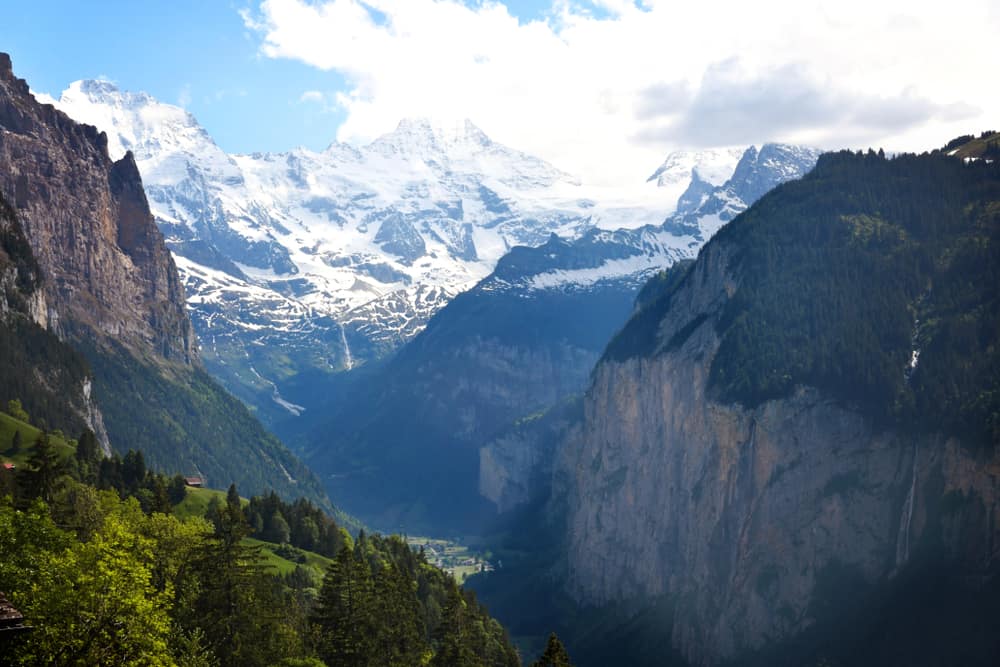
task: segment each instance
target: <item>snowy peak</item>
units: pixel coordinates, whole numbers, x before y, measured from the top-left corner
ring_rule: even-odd
[[[657,187],[672,203],[677,203],[674,212],[680,213],[690,212],[698,208],[713,190],[725,184],[733,174],[746,149],[742,148],[723,148],[698,151],[676,151],[669,154],[659,168],[647,179],[647,183],[655,182]]]
[[[473,175],[479,180],[485,182],[493,181],[517,189],[548,188],[560,182],[579,187],[578,180],[541,159],[508,147],[494,141],[469,119],[450,122],[430,120],[426,118],[402,119],[395,130],[378,138],[360,151],[364,154],[380,156],[384,159],[406,162],[405,170],[412,170],[415,164],[433,170],[438,178],[453,178],[455,174]]]
[[[302,148],[286,152],[227,155],[187,111],[142,93],[123,92],[107,81],[77,81],[54,104],[70,116],[106,131],[113,156],[133,150],[153,214],[176,256],[207,365],[227,387],[263,411],[288,409],[283,400],[304,405],[308,397],[294,397],[288,379],[303,371],[331,374],[385,355],[420,332],[430,317],[455,295],[487,277],[514,246],[548,246],[536,253],[514,253],[497,271],[495,287],[539,289],[589,289],[609,279],[634,284],[678,258],[691,255],[746,199],[719,189],[732,179],[742,156],[747,188],[767,181],[785,156],[778,148],[712,150],[671,154],[653,177],[656,187],[641,182],[624,188],[588,188],[544,160],[496,142],[468,119],[445,123],[418,118],[401,120],[395,129],[363,147],[334,142],[320,153]],[[689,191],[691,218],[661,226],[689,185],[701,188]]]
[[[676,151],[669,154],[661,165],[647,180],[647,182],[655,181],[659,187],[668,187],[680,184],[686,186],[694,177],[713,186],[722,185],[733,173],[734,169],[744,153],[744,148],[725,148],[699,151]]]
[[[743,202],[753,202],[780,183],[804,176],[815,164],[821,151],[813,148],[776,143],[768,143],[763,145],[759,151],[753,145],[747,149],[736,166],[726,184]]]
[[[56,104],[75,119],[94,125],[108,133],[109,139],[109,151],[113,159],[118,159],[128,150],[132,150],[139,161],[163,150],[193,143],[215,145],[191,114],[179,107],[162,103],[146,93],[121,91],[114,83],[103,80],[80,80],[72,83]]]
[[[106,104],[114,106],[140,107],[157,101],[145,92],[134,93],[120,90],[116,83],[98,78],[97,80],[81,80],[71,83],[68,89],[63,93],[63,97],[70,97],[83,96],[93,103]]]
[[[113,83],[102,80],[83,80],[72,83],[54,104],[76,120],[93,125],[107,133],[109,152],[113,159],[118,159],[129,150],[133,152],[147,186],[177,185],[196,172],[206,179],[238,183],[242,177],[233,161],[220,149],[192,115],[182,108],[161,102],[146,93],[122,91]],[[154,214],[161,218],[167,212],[153,203]]]
[[[468,119],[449,123],[432,121],[426,118],[402,119],[394,131],[381,136],[370,145],[371,149],[386,153],[409,155],[419,157],[435,156],[458,151],[472,153],[487,150],[493,143],[486,134]]]

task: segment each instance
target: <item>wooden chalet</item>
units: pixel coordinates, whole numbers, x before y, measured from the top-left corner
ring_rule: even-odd
[[[33,628],[25,624],[23,615],[10,603],[2,592],[0,592],[0,641],[3,641],[15,635],[29,631]]]

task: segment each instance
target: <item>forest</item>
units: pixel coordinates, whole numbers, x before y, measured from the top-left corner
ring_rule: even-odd
[[[522,663],[504,628],[477,602],[475,594],[459,587],[451,576],[428,563],[422,552],[412,550],[401,537],[349,533],[307,499],[288,503],[272,493],[243,500],[233,485],[225,495],[213,492],[202,517],[182,509],[192,492],[180,476],[168,477],[147,468],[141,451],[104,458],[93,434],[86,430],[75,440],[30,426],[18,402],[18,415],[4,414],[0,454],[15,467],[0,466],[0,591],[26,618],[33,630],[4,641],[5,664],[243,666],[283,665],[287,667],[406,665],[512,667]],[[285,574],[276,573],[263,556],[263,546],[299,553],[314,549],[328,565],[320,578],[301,566]],[[537,665],[569,665],[565,650],[554,635]]]

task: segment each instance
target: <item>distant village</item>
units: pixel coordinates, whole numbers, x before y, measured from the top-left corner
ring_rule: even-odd
[[[483,572],[489,572],[494,570],[495,566],[485,558],[472,552],[466,547],[455,542],[439,539],[432,539],[421,537],[409,537],[406,542],[416,551],[423,551],[428,562],[444,570],[453,576],[458,583],[462,583],[470,576]]]

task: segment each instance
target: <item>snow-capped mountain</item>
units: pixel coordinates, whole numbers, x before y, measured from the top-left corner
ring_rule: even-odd
[[[743,149],[671,154],[648,182],[623,190],[592,189],[542,160],[494,142],[469,121],[443,126],[424,120],[403,120],[395,130],[360,148],[335,142],[320,152],[300,148],[284,153],[226,154],[188,112],[141,93],[127,93],[104,81],[83,81],[72,84],[54,104],[71,116],[107,132],[112,157],[133,151],[155,216],[177,258],[206,365],[231,390],[256,408],[268,422],[300,411],[290,380],[304,372],[335,373],[383,356],[416,335],[432,315],[457,294],[483,279],[513,246],[541,246],[552,233],[572,240],[594,229],[638,229],[644,244],[660,248],[606,270],[627,270],[642,262],[644,275],[659,268],[660,257],[694,252],[714,229],[700,230],[696,221],[678,221],[675,231],[658,225],[697,184],[709,195],[733,174]]]
[[[443,532],[473,530],[491,517],[532,499],[539,480],[551,471],[554,438],[546,438],[527,426],[542,415],[559,414],[573,395],[583,392],[607,343],[634,310],[641,287],[654,274],[683,259],[693,258],[715,228],[757,201],[764,186],[804,175],[816,163],[816,150],[771,144],[745,149],[727,177],[704,189],[698,166],[686,155],[687,193],[699,190],[698,200],[656,225],[614,230],[590,228],[574,239],[552,235],[543,245],[515,247],[501,258],[490,275],[452,300],[429,321],[425,329],[383,366],[330,398],[328,405],[296,424],[306,430],[292,433],[309,465],[326,479],[329,492],[353,512],[374,524]],[[446,468],[464,484],[438,485],[431,483]],[[545,429],[555,426],[548,418],[541,418]]]
[[[721,180],[720,175],[734,151],[708,151],[699,154],[675,152],[648,181],[666,179],[671,184],[678,183],[677,173],[688,174],[687,186],[679,197],[675,211],[660,224],[630,229],[609,230],[593,228],[566,243],[549,243],[545,247],[552,250],[542,253],[522,248],[515,249],[499,262],[493,274],[478,286],[482,289],[531,291],[548,289],[579,290],[614,281],[641,285],[652,275],[678,260],[695,257],[701,246],[721,227],[778,184],[805,175],[815,164],[820,152],[812,148],[773,143],[741,150],[739,159],[729,169],[729,175]]]

